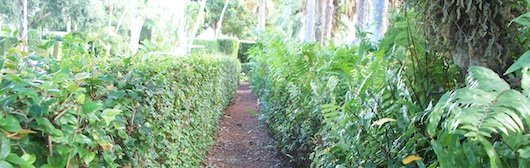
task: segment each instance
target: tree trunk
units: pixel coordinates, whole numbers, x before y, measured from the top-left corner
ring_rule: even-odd
[[[27,7],[27,0],[18,0],[18,6],[20,13],[19,17],[20,17],[19,29],[18,40],[22,41],[22,42],[19,46],[20,50],[24,51],[28,51],[28,46],[27,48],[28,41],[27,34],[28,30],[28,26]]]
[[[357,5],[357,9],[356,26],[358,26],[361,31],[365,31],[366,22],[367,4],[366,0],[359,0]]]
[[[222,11],[220,15],[219,22],[218,20],[215,32],[215,36],[217,37],[222,33],[221,28],[222,30],[222,24],[226,9],[227,9],[228,5],[230,0],[225,0],[225,1]]]
[[[385,16],[387,12],[388,6],[388,1],[386,0],[373,0],[373,8],[370,13],[371,13],[372,23],[370,24],[372,28],[371,29],[372,36],[371,40],[374,42],[378,42],[382,37],[384,33],[385,29]]]
[[[321,31],[322,32],[319,40],[321,44],[321,46],[323,46],[327,43],[325,42],[330,39],[333,28],[333,17],[335,14],[333,2],[335,2],[332,0],[321,0],[322,12],[323,10],[321,20],[322,20]]]
[[[188,46],[188,52],[192,51],[191,50],[191,45],[193,45],[193,41],[195,38],[200,25],[204,23],[205,12],[204,11],[206,5],[206,1],[208,0],[201,0],[200,2],[200,6],[196,21],[192,29],[192,31],[189,37],[189,42],[187,48]]]
[[[321,42],[322,36],[323,35],[322,32],[321,27],[323,22],[322,17],[324,16],[323,13],[325,10],[325,6],[322,6],[322,3],[326,0],[315,0],[314,5],[315,3],[314,11],[315,9],[314,16],[314,22],[315,24],[314,29],[315,37],[315,41]]]
[[[304,41],[307,42],[311,42],[315,41],[315,0],[306,0],[305,7],[305,22]]]
[[[141,34],[142,26],[144,22],[144,19],[138,16],[138,2],[137,0],[133,0],[129,2],[130,6],[130,48],[133,54],[136,54],[139,46],[140,34]]]
[[[70,16],[68,15],[66,15],[66,32],[71,32],[71,26],[72,28],[71,24],[72,25]]]
[[[258,31],[263,32],[265,31],[266,25],[266,16],[267,0],[259,0],[258,11],[259,12],[258,17]]]
[[[109,8],[108,21],[107,26],[109,29],[109,31],[112,25],[113,11],[114,7],[112,3],[110,1],[108,2],[109,4]]]

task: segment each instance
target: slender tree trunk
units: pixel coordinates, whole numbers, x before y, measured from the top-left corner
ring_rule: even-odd
[[[73,24],[72,27],[73,31],[78,31],[78,25],[79,27],[78,22],[77,20],[73,20]]]
[[[28,26],[27,7],[27,0],[18,0],[18,6],[20,13],[19,17],[20,17],[19,29],[18,40],[22,41],[22,42],[19,47],[21,51],[28,51],[28,46],[27,48],[28,41],[27,34],[28,30]]]
[[[137,0],[133,0],[129,2],[130,4],[130,47],[133,54],[136,54],[139,45],[140,35],[144,21],[145,20],[138,15],[138,2]]]
[[[191,50],[191,45],[193,45],[193,42],[195,38],[197,33],[200,26],[200,25],[204,23],[205,12],[204,11],[206,5],[206,1],[208,0],[201,0],[200,2],[200,6],[196,21],[192,29],[192,31],[189,37],[188,48],[188,52],[192,51]]]
[[[333,29],[333,21],[335,13],[333,3],[335,1],[331,0],[322,0],[321,4],[322,10],[323,11],[322,14],[321,18],[322,22],[321,29],[322,32],[319,40],[322,46],[323,46],[327,43],[325,42],[331,38],[332,31]]]
[[[225,1],[222,11],[220,15],[220,18],[218,22],[217,23],[216,31],[215,32],[215,36],[217,37],[222,33],[221,28],[222,30],[222,24],[226,10],[228,6],[230,0],[225,0]]]
[[[184,7],[186,2],[179,2],[179,6],[178,4],[177,7],[176,11],[179,11],[175,17],[174,17],[177,21],[178,24],[177,31],[178,46],[174,49],[177,54],[185,54],[186,52],[186,46],[188,43],[188,37],[187,33],[188,33],[186,26],[188,21],[187,22],[185,11],[185,7]]]
[[[66,15],[66,32],[71,32],[72,22],[71,24],[71,19],[69,15]]]
[[[362,30],[360,31],[365,31],[366,25],[366,21],[367,15],[366,17],[367,9],[367,4],[366,0],[359,0],[357,6],[357,15],[356,20],[357,26]]]
[[[119,19],[116,27],[114,32],[117,33],[118,33],[118,32],[120,28],[124,18],[125,18],[125,16],[128,12],[130,9],[128,8],[126,8],[124,12],[122,14]]]
[[[372,28],[371,30],[373,35],[372,37],[372,41],[374,42],[378,42],[382,37],[384,33],[385,27],[385,16],[387,12],[388,6],[388,1],[386,0],[373,0],[373,8],[370,13],[371,13],[372,23],[370,24]]]
[[[310,42],[315,41],[315,0],[306,0],[305,7],[305,24],[304,41],[306,42]]]
[[[108,21],[107,26],[109,29],[109,31],[112,25],[113,11],[114,7],[112,3],[110,1],[108,2],[109,4],[109,8]]]
[[[324,12],[325,12],[324,6],[322,6],[322,3],[326,0],[315,0],[314,4],[315,4],[314,10],[315,10],[314,18],[315,26],[314,28],[315,38],[316,41],[321,42],[320,40],[322,39],[322,31],[321,27],[323,22],[322,17],[324,16],[323,13]]]
[[[266,25],[266,18],[267,0],[259,0],[258,11],[259,12],[258,17],[258,31],[263,32],[265,31]]]

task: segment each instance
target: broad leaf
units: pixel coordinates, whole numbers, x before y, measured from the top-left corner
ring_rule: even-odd
[[[526,52],[513,64],[512,64],[504,74],[505,75],[516,71],[524,67],[529,67],[530,65],[530,50]],[[530,14],[529,12],[528,14]]]

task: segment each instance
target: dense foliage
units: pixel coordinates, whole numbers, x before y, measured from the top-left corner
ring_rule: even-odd
[[[236,58],[221,56],[197,56],[185,57],[163,56],[145,56],[141,54],[129,57],[91,57],[85,47],[87,43],[81,39],[67,36],[64,45],[65,56],[60,60],[27,53],[12,49],[0,59],[1,76],[0,83],[0,121],[0,167],[90,167],[194,167],[199,165],[208,147],[213,141],[213,136],[223,109],[233,98],[238,80],[239,64]]]
[[[392,25],[382,41],[376,45],[361,39],[357,45],[341,47],[321,47],[316,44],[303,44],[291,41],[283,35],[267,34],[250,53],[251,72],[250,77],[253,90],[259,97],[264,120],[269,124],[281,150],[300,166],[323,167],[483,167],[527,167],[529,138],[528,133],[528,71],[530,51],[523,55],[505,74],[517,72],[508,78],[520,79],[521,90],[517,85],[511,86],[491,70],[481,67],[471,67],[465,88],[446,92],[458,86],[461,80],[458,70],[451,60],[431,48],[429,41],[423,34],[413,9],[393,16]],[[518,17],[517,23],[526,23]]]
[[[238,39],[236,38],[221,38],[217,39],[198,39],[194,40],[194,45],[198,45],[198,48],[194,48],[192,51],[193,53],[202,54],[222,54],[230,56],[236,58],[238,57],[238,55],[240,44]]]
[[[424,116],[421,108],[413,102],[412,95],[404,81],[401,66],[395,66],[380,52],[372,52],[369,44],[358,47],[337,47],[323,48],[310,44],[300,47],[296,44],[290,44],[282,41],[278,38],[274,38],[269,41],[261,42],[259,47],[252,50],[252,62],[251,79],[254,91],[259,95],[265,121],[269,124],[278,141],[282,151],[289,155],[302,166],[327,167],[341,166],[346,167],[364,167],[385,166],[394,167],[403,165],[402,159],[410,155],[420,155],[431,159],[435,156],[425,147],[429,145],[428,138],[421,133]]]

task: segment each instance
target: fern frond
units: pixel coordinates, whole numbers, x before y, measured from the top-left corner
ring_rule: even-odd
[[[528,145],[530,141],[525,141],[523,136],[530,127],[530,100],[520,92],[509,88],[511,87],[493,71],[482,67],[470,67],[467,83],[467,87],[447,93],[443,96],[432,111],[428,127],[428,132],[431,137],[437,137],[439,142],[448,137],[458,138],[452,141],[452,143],[459,143],[457,139],[464,139],[464,144],[469,143],[481,144],[484,151],[488,155],[490,166],[508,165],[501,163],[495,148],[494,150],[493,144],[501,143],[510,146],[515,151]],[[434,142],[446,148],[459,148],[446,141],[441,143]],[[474,154],[454,152],[464,158]],[[464,151],[471,150],[471,148],[466,149],[460,148]],[[444,151],[449,152],[444,150],[438,150],[437,154]],[[498,137],[504,137],[502,140]]]

